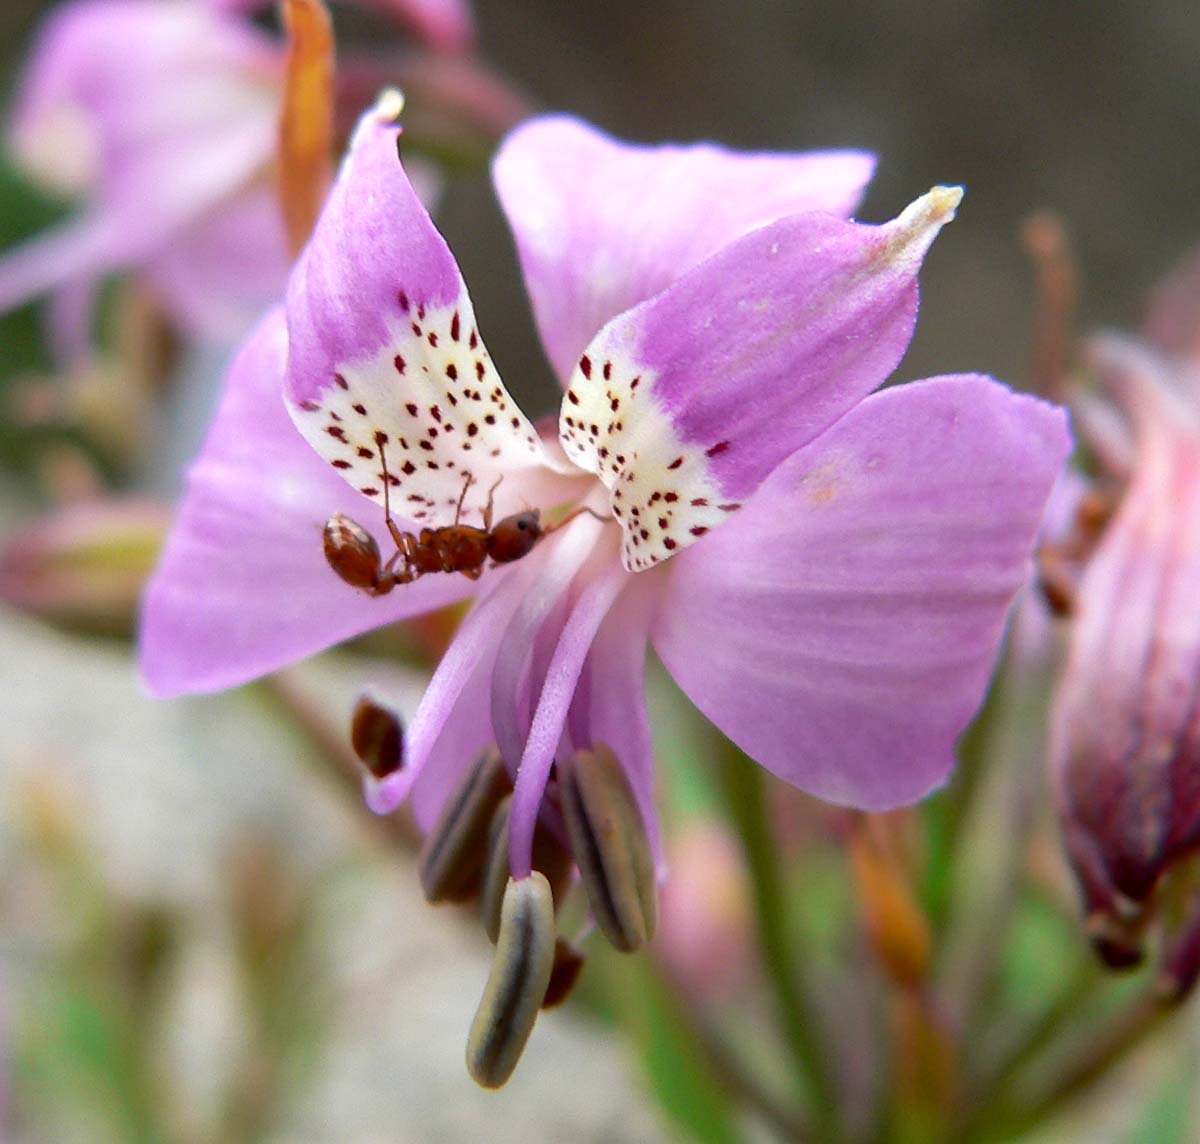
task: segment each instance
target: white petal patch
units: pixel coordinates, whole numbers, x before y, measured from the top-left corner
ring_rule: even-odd
[[[450,524],[468,476],[473,480],[464,502],[464,521],[475,523],[498,476],[547,464],[547,457],[534,429],[504,387],[479,336],[465,289],[457,305],[428,309],[399,294],[401,312],[386,348],[372,358],[343,364],[316,398],[288,403],[292,418],[304,437],[356,490],[382,505],[386,481],[394,515],[435,525]]]
[[[622,561],[628,571],[643,571],[696,542],[741,505],[723,499],[709,472],[708,459],[721,445],[708,449],[682,443],[668,413],[656,402],[653,392],[653,375],[617,352],[581,357],[563,399],[560,416],[560,438],[567,456],[582,469],[595,473],[610,491],[610,509],[623,530]]]

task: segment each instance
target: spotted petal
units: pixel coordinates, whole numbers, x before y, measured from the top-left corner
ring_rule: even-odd
[[[612,512],[624,528],[623,561],[630,570],[643,570],[688,546],[724,520],[783,459],[815,437],[883,381],[897,365],[911,337],[917,307],[917,274],[926,250],[961,198],[958,188],[936,188],[884,227],[859,225],[826,215],[806,214],[785,218],[729,245],[660,294],[608,323],[581,357],[563,400],[559,429],[567,456],[579,466],[597,474],[611,492]]]
[[[943,781],[952,764],[954,743],[982,700],[1008,605],[1028,573],[1029,553],[1045,502],[1070,446],[1062,411],[978,377],[946,377],[891,389],[869,397],[819,438],[779,467],[730,522],[672,562],[665,600],[652,638],[666,666],[700,709],[748,754],[787,781],[832,802],[878,810],[915,800]]]
[[[875,165],[872,156],[850,151],[801,154],[734,153],[712,144],[649,147],[624,144],[569,116],[537,118],[510,134],[499,152],[493,170],[495,185],[514,234],[542,341],[559,376],[565,380],[591,338],[610,319],[666,288],[681,275],[731,241],[782,216],[815,209],[845,216],[854,210]]]
[[[473,482],[464,506],[468,514],[483,509],[491,487],[501,475],[515,475],[499,493],[512,501],[518,494],[520,472],[540,469],[547,459],[534,429],[506,391],[480,338],[468,293],[453,257],[408,181],[397,155],[398,128],[389,125],[399,108],[393,94],[365,116],[309,246],[293,274],[287,294],[289,349],[285,389],[293,419],[305,438],[356,490],[382,504],[385,486],[412,519],[448,525],[468,477]]]
[[[293,429],[279,394],[286,347],[283,316],[277,309],[266,318],[232,366],[221,406],[200,456],[189,473],[188,487],[161,561],[147,589],[142,614],[140,664],[148,689],[160,696],[215,690],[241,683],[369,629],[464,597],[472,585],[462,577],[427,577],[381,599],[371,598],[342,583],[324,561],[322,523],[336,511],[359,517],[366,503],[333,474]]]

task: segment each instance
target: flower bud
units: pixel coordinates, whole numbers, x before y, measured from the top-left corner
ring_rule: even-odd
[[[1163,874],[1200,843],[1200,722],[1195,701],[1200,685],[1200,437],[1200,396],[1193,377],[1176,373],[1172,364],[1136,344],[1109,339],[1092,347],[1100,383],[1132,427],[1136,453],[1127,491],[1080,579],[1070,657],[1055,701],[1051,753],[1066,844],[1084,894],[1090,929],[1099,953],[1110,964],[1131,964],[1139,958],[1142,928]]]
[[[652,938],[657,920],[656,883],[654,863],[646,829],[623,768],[611,749],[600,743],[591,750],[579,751],[559,765],[559,793],[571,847],[597,925],[615,948],[624,952],[635,951]]]
[[[502,800],[512,792],[512,784],[498,750],[493,746],[481,752],[447,802],[437,823],[426,839],[419,858],[418,871],[426,899],[432,903],[444,901],[462,902],[473,898],[481,888],[487,854],[489,831],[493,817]]]
[[[382,779],[400,769],[403,755],[403,726],[399,717],[393,709],[379,702],[368,693],[363,693],[356,702],[351,723],[351,744],[358,758],[375,778]]]
[[[553,902],[549,882],[537,871],[521,881],[509,879],[504,895],[497,945],[489,978],[469,1034],[465,1060],[472,1078],[484,1088],[499,1088],[505,1084],[514,1070],[535,1023],[550,981],[557,953]]]

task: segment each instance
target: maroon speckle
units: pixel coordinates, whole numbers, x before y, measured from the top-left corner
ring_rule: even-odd
[[[415,470],[415,465],[407,459],[401,469],[402,472],[407,475],[411,475]]]
[[[434,447],[429,440],[421,440],[419,443],[419,447],[427,451],[433,451]]]
[[[330,416],[332,421],[339,423],[343,422],[343,418],[335,411],[330,411]]]
[[[427,432],[429,439],[435,439],[438,435],[438,429],[433,426],[429,426]]]
[[[706,498],[696,498],[691,500],[691,505],[695,507],[706,507],[709,503]]]
[[[367,412],[366,408],[364,405],[356,403],[353,407],[354,411],[360,415],[365,416]]]
[[[664,547],[669,550],[673,550],[677,547],[677,543],[672,537],[665,537],[662,542]]]
[[[453,341],[459,341],[460,335],[460,315],[456,310],[453,315],[450,327],[450,335]]]
[[[711,457],[717,456],[727,450],[730,444],[729,440],[724,440],[715,444],[706,450],[706,456]]]
[[[640,376],[633,378],[630,384],[630,391],[636,390],[640,383]]]
[[[374,496],[378,495],[380,490],[372,485],[367,487],[361,487],[359,491],[365,495],[370,496]]]
[[[490,413],[484,416],[485,423],[489,425],[495,425],[496,419],[494,415]]]
[[[348,390],[349,386],[345,378],[339,373],[335,373],[334,378],[336,384],[344,390]]]
[[[332,437],[340,441],[346,442],[345,431],[336,425],[326,426],[326,432]]]
[[[411,326],[414,336],[420,337],[422,333],[422,328],[417,322],[413,322]]]
[[[667,466],[669,470],[677,470],[683,463],[684,459],[681,455],[673,461]]]
[[[513,417],[511,420],[511,424],[514,429],[519,428],[520,422],[519,418]]]
[[[610,407],[613,412],[615,412],[619,409],[620,403],[619,398],[613,397],[610,402]]]
[[[709,530],[708,526],[693,526],[689,531],[694,536],[699,537],[705,535]]]
[[[657,503],[658,501],[662,499],[662,493],[659,491],[655,491],[649,499],[648,503],[651,504]]]
[[[451,380],[457,380],[458,376],[457,366],[453,363],[448,363],[445,369],[446,377]]]
[[[432,470],[437,470],[440,468],[439,464],[433,461],[426,461],[426,468]]]
[[[418,406],[414,403],[409,402],[405,406],[406,410],[410,416],[416,417],[418,413]]]
[[[478,344],[478,338],[477,331],[473,329],[468,342],[469,349],[473,350],[477,348]]]
[[[438,344],[438,338],[436,332],[432,331],[426,336],[430,346],[436,348]]]
[[[577,405],[581,402],[576,393],[572,390],[568,390],[567,395],[568,399],[572,404]]]
[[[649,531],[643,528],[639,530],[639,534],[642,540],[648,540],[649,536]]]
[[[402,311],[407,313],[410,309],[410,301],[405,291],[401,289],[398,294],[398,302]]]
[[[479,431],[477,423],[472,422],[467,425],[467,432],[468,436],[473,437],[477,435]]]
[[[734,502],[724,503],[717,506],[722,511],[727,512],[731,512],[740,508],[740,503]]]
[[[483,360],[477,360],[475,363],[475,370],[478,380],[482,381],[485,375],[485,366]],[[478,398],[478,393],[476,395]]]
[[[458,402],[457,397],[451,393],[447,393],[446,396],[449,402],[453,406],[457,406]]]
[[[396,354],[394,358],[394,366],[397,371],[402,374],[406,371],[406,362],[402,355]]]
[[[371,449],[364,447],[359,447],[357,451],[358,456],[365,459],[370,459],[374,457],[374,453]]]
[[[429,408],[430,414],[436,422],[441,423],[442,419],[442,415],[439,406],[434,405]]]
[[[307,412],[316,412],[320,410],[320,405],[312,400],[305,400],[300,403],[300,408]]]
[[[668,503],[673,503],[679,500],[677,493],[669,492],[665,494],[663,499]]]
[[[417,315],[418,319],[423,321],[426,315],[426,310],[424,304],[418,306]]]
[[[612,365],[611,361],[606,361],[603,367],[603,377],[606,381],[610,380],[612,371]]]
[[[590,379],[591,375],[592,364],[590,358],[586,355],[580,358],[579,367],[585,378]]]
[[[351,462],[339,459],[331,462],[333,467],[340,470],[346,470],[352,467]]]
[[[389,439],[388,435],[382,431],[376,431],[374,438],[377,445],[384,445],[388,443]]]

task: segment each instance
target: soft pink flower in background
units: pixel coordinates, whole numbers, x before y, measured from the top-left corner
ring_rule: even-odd
[[[213,0],[78,0],[53,11],[39,33],[20,83],[9,127],[9,144],[16,162],[47,191],[81,200],[75,218],[0,256],[0,311],[54,291],[52,340],[61,357],[71,363],[89,351],[94,289],[105,275],[137,269],[186,332],[221,343],[237,341],[284,288],[290,263],[271,169],[277,147],[285,52],[284,43],[251,24],[247,14],[265,4]],[[441,49],[465,48],[471,40],[470,12],[459,0],[375,0],[374,5]]]
[[[877,809],[915,800],[945,780],[956,739],[982,700],[1010,600],[1025,579],[1038,518],[1070,444],[1062,411],[975,375],[943,377],[871,394],[896,367],[913,332],[920,261],[960,195],[939,187],[883,227],[846,222],[872,166],[863,154],[736,155],[711,146],[646,148],[622,145],[569,118],[537,119],[511,135],[494,162],[495,182],[514,233],[543,343],[565,386],[559,438],[539,437],[506,392],[487,354],[457,265],[396,162],[396,133],[384,104],[364,119],[318,227],[289,284],[286,307],[265,318],[236,363],[145,605],[141,664],[150,689],[163,695],[229,686],[382,623],[479,592],[408,730],[404,769],[367,787],[372,807],[389,811],[411,792],[416,816],[427,827],[477,749],[496,741],[516,777],[511,826],[511,870],[528,874],[531,838],[555,755],[603,741],[617,752],[653,831],[652,763],[641,672],[650,642],[685,692],[722,731],[781,778],[832,801]],[[376,600],[350,590],[323,564],[321,524],[339,510],[379,531],[385,478],[402,527],[449,523],[469,472],[465,519],[475,521],[494,482],[498,516],[527,505],[592,508],[513,565],[488,572],[478,583],[432,575]]]

